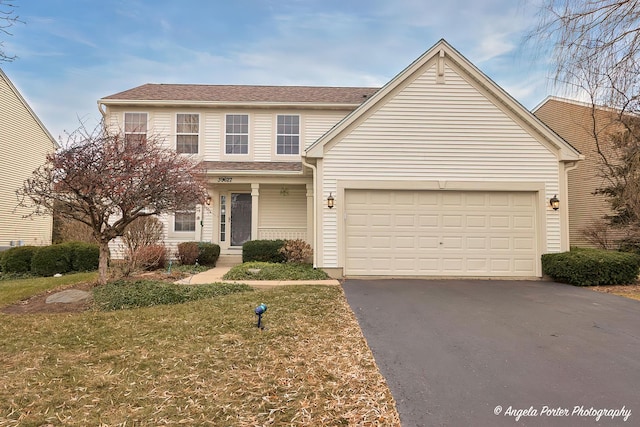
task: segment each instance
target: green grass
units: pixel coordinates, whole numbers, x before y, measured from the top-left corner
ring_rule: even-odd
[[[30,277],[26,278],[0,281],[0,306],[14,303],[55,288],[81,283],[94,282],[97,277],[97,273],[93,272],[87,273],[79,273],[64,275],[60,277]]]
[[[93,297],[96,308],[103,310],[114,310],[135,308],[167,304],[177,304],[239,292],[245,292],[254,290],[249,286],[242,284],[231,284],[225,283],[198,285],[186,285],[146,280],[129,281],[121,280],[93,288]]]
[[[323,270],[315,269],[309,264],[276,263],[256,262],[248,262],[234,267],[223,276],[224,280],[325,280],[330,278]],[[257,272],[253,272],[249,270],[260,270]]]
[[[109,312],[91,311],[76,314],[0,315],[0,426],[162,425],[167,424],[231,426],[359,425],[398,426],[399,422],[393,400],[339,287],[305,285],[276,288],[266,291],[244,292],[181,304]],[[263,318],[266,330],[257,329],[254,308],[262,302],[269,308]]]

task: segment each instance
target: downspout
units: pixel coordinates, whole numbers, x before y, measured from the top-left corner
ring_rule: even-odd
[[[561,251],[566,251],[570,250],[570,232],[569,209],[569,195],[568,182],[569,178],[568,173],[578,167],[578,161],[572,161],[570,162],[563,162],[564,170],[564,179],[562,185],[562,192],[566,198],[566,207],[567,208],[563,209],[561,221],[562,229],[564,233],[563,240],[564,242],[561,241]],[[580,160],[583,159],[582,155]]]
[[[101,114],[103,119],[107,118],[106,117],[106,111],[103,110],[104,104],[98,102],[98,110],[99,110]]]
[[[317,269],[317,218],[317,170],[316,166],[306,162],[305,157],[301,157],[302,164],[312,170],[313,192],[313,249],[313,268]]]

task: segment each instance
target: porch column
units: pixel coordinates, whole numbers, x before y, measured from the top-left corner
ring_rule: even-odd
[[[315,233],[313,221],[313,211],[314,207],[313,200],[313,183],[306,183],[306,190],[307,202],[306,206],[307,220],[307,224],[306,241],[315,250]]]
[[[251,239],[255,240],[259,239],[258,233],[259,203],[259,183],[252,183],[251,186],[252,206],[251,213]]]

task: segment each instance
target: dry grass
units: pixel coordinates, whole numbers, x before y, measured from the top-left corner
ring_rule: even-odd
[[[188,425],[237,426],[328,425],[397,426],[399,421],[393,400],[339,287],[297,286],[227,296],[179,305],[110,312],[85,312],[81,314],[0,316],[0,413],[0,426],[85,425],[107,426],[183,424]],[[255,326],[254,307],[263,301],[269,306],[263,320],[267,328],[263,332]]]
[[[590,287],[590,289],[600,292],[613,294],[637,300],[640,300],[640,285],[636,284],[634,285],[627,285],[617,286],[613,285],[609,286],[598,286]]]

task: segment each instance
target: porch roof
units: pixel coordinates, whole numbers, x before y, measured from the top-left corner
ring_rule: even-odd
[[[229,172],[275,172],[280,173],[284,172],[295,173],[303,173],[302,162],[262,162],[240,161],[231,161],[227,162],[223,161],[204,161],[203,165],[208,174],[224,173]]]

